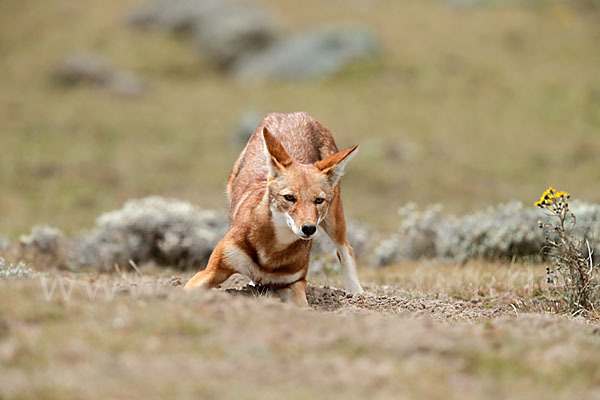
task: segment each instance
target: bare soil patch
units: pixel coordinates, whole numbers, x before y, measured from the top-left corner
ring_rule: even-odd
[[[340,288],[309,284],[307,292],[307,299],[310,307],[317,311],[332,312],[344,314],[367,310],[380,313],[389,314],[410,313],[416,316],[425,316],[439,320],[452,321],[459,320],[473,321],[502,316],[503,312],[500,307],[489,308],[481,307],[467,301],[456,301],[448,302],[437,300],[423,299],[407,299],[392,295],[382,294],[375,294],[367,292],[362,295],[353,295]],[[277,297],[268,288],[260,286],[252,286],[247,278],[240,275],[235,275],[222,285],[221,289],[234,296],[269,297]],[[176,284],[180,284],[179,280]]]

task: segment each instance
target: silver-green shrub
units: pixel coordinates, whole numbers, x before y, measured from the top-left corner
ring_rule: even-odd
[[[151,262],[184,268],[197,267],[206,263],[215,245],[227,231],[228,217],[212,210],[203,210],[187,202],[155,196],[127,201],[122,209],[105,213],[97,219],[95,229],[83,237],[73,241],[68,257],[68,263],[73,267],[91,267],[109,270],[117,264],[124,268],[131,260],[137,263]]]
[[[544,245],[544,234],[538,227],[538,219],[545,223],[551,217],[538,208],[524,205],[520,202],[513,201],[460,217],[442,215],[440,206],[431,206],[420,212],[412,203],[398,210],[401,217],[399,232],[380,243],[374,251],[374,264],[379,266],[411,260],[424,259],[437,259],[442,261],[463,263],[471,259],[517,259],[528,258],[541,260],[543,256],[541,250]],[[600,205],[581,202],[573,202],[572,209],[577,218],[577,225],[572,228],[572,234],[580,238],[587,238],[596,248],[600,242]]]
[[[33,227],[28,235],[22,235],[20,238],[20,242],[22,246],[34,249],[35,251],[57,257],[64,243],[64,234],[59,229],[44,225],[37,225]]]
[[[21,261],[16,265],[11,263],[7,263],[4,258],[0,257],[0,279],[8,279],[29,278],[33,276],[34,274],[32,270],[26,267],[26,265]]]
[[[479,212],[466,215],[461,218],[452,218],[450,223],[442,224],[437,236],[436,246],[438,258],[462,263],[475,258],[496,259],[522,257],[539,257],[543,239],[543,235],[537,227],[537,220],[543,217],[539,211],[532,207],[525,207],[519,202],[510,202]]]

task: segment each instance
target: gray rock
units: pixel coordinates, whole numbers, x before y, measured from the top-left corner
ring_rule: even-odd
[[[371,33],[365,30],[347,27],[326,27],[281,40],[266,48],[241,59],[232,67],[232,75],[241,80],[254,79],[292,79],[299,80],[334,74],[355,60],[373,55],[378,50],[377,41]]]
[[[140,6],[133,10],[128,18],[128,22],[131,26],[161,29],[172,32],[177,32],[190,35],[194,46],[201,52],[213,63],[223,69],[240,57],[251,52],[264,48],[274,40],[277,32],[276,25],[270,15],[262,8],[257,5],[247,3],[243,4],[229,2],[224,0],[154,0]]]
[[[265,11],[255,6],[223,3],[222,7],[214,10],[211,16],[195,26],[193,40],[196,47],[206,56],[219,67],[226,68],[233,64],[236,60],[265,48],[274,41],[277,33],[276,25]]]
[[[110,80],[112,73],[111,68],[105,60],[93,54],[85,52],[74,52],[65,55],[58,64],[54,72],[55,79],[66,85],[76,85],[85,82],[100,85],[104,85]]]
[[[180,32],[191,31],[195,25],[208,18],[220,7],[221,2],[218,0],[153,0],[136,7],[130,12],[127,18],[127,23],[131,26],[139,28],[152,28],[165,30],[175,32]]]
[[[140,95],[144,90],[145,86],[143,81],[133,73],[117,69],[110,65],[107,61],[96,55],[85,52],[75,52],[65,55],[55,68],[53,72],[53,78],[59,83],[65,86],[74,86],[83,84],[87,84],[104,88],[112,92],[123,95]]]

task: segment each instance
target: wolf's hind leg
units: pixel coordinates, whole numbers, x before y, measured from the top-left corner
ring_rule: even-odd
[[[340,189],[338,185],[327,215],[322,223],[322,226],[327,235],[331,238],[336,247],[337,255],[341,265],[345,287],[347,291],[353,294],[362,294],[363,290],[357,275],[356,263],[353,250],[347,239],[346,232],[346,222],[340,195]]]
[[[189,290],[197,288],[209,289],[217,286],[222,283],[230,277],[233,273],[230,271],[218,269],[207,269],[199,272],[190,279],[184,287],[184,290]]]

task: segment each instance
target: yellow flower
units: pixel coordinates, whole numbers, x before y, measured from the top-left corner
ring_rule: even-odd
[[[539,207],[548,209],[552,211],[556,212],[566,207],[567,203],[566,199],[569,199],[569,194],[564,191],[556,191],[553,187],[549,187],[542,195],[539,201],[533,204]]]

